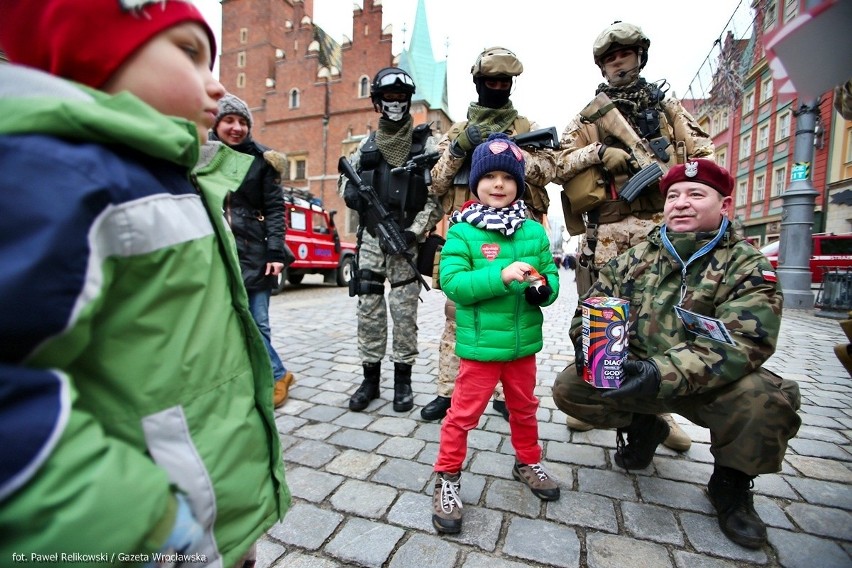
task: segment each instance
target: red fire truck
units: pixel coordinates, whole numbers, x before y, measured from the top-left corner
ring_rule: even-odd
[[[285,280],[294,285],[300,284],[306,274],[323,274],[325,282],[333,282],[340,286],[347,286],[354,268],[356,247],[353,243],[341,242],[334,221],[335,211],[327,212],[309,192],[294,188],[284,188],[286,234],[285,241],[296,257],[295,261],[279,275],[277,287],[273,289],[273,294],[279,293],[284,287]]]

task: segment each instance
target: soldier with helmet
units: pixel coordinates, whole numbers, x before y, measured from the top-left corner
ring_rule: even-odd
[[[477,57],[471,69],[472,78],[479,98],[468,107],[467,120],[454,124],[438,145],[441,158],[432,170],[433,183],[432,190],[441,201],[443,212],[448,215],[460,210],[463,204],[472,198],[468,183],[473,150],[493,133],[524,134],[537,127],[514,108],[510,99],[515,78],[523,72],[523,65],[514,52],[503,47],[492,47],[482,51]],[[459,359],[455,353],[456,328],[454,303],[448,299],[445,309],[446,322],[439,349],[439,362],[437,392],[438,396],[420,411],[424,420],[441,420],[450,406],[450,401],[459,367]],[[521,147],[525,162],[526,191],[524,197],[529,212],[536,221],[544,222],[550,199],[544,189],[555,173],[555,153],[546,149],[533,150]],[[494,401],[494,408],[508,419],[508,414],[499,384],[497,397]]]
[[[339,189],[348,207],[359,212],[357,271],[353,276],[358,297],[358,346],[363,368],[363,382],[349,400],[350,411],[363,411],[371,401],[379,397],[381,362],[386,353],[388,329],[387,315],[388,309],[393,320],[392,359],[394,363],[394,386],[393,409],[397,412],[407,412],[413,408],[413,396],[411,388],[411,372],[417,353],[417,314],[420,277],[402,256],[386,254],[372,228],[363,223],[367,204],[354,183],[341,175]],[[402,69],[390,67],[379,70],[371,83],[371,98],[376,112],[380,113],[377,130],[364,139],[349,160],[365,184],[372,186],[384,206],[394,217],[400,231],[409,247],[408,252],[416,259],[417,243],[423,240],[441,218],[440,204],[429,191],[423,170],[416,169],[401,169],[412,157],[436,151],[437,141],[428,124],[414,126],[410,111],[412,98],[416,88],[412,77]],[[391,288],[385,301],[385,278],[389,281]]]
[[[566,127],[562,135],[557,176],[553,181],[563,186],[562,200],[567,230],[573,235],[582,235],[576,278],[578,293],[582,298],[597,279],[598,271],[612,259],[643,240],[649,232],[662,221],[663,201],[657,182],[648,185],[630,204],[619,197],[619,191],[640,168],[623,135],[609,127],[612,116],[605,122],[601,117],[591,122],[579,113]],[[655,148],[647,154],[665,170],[692,158],[711,157],[715,148],[710,138],[677,99],[668,98],[660,85],[648,82],[639,75],[647,62],[651,41],[637,25],[616,21],[600,33],[593,45],[593,58],[606,81],[598,86],[596,94],[605,93],[615,106],[607,112],[619,114],[647,148]],[[664,414],[671,431],[664,444],[675,450],[686,451],[692,442],[670,415]],[[567,423],[570,428],[580,431],[591,430],[591,426],[569,415]]]

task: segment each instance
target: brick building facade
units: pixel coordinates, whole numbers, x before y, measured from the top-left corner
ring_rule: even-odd
[[[373,110],[369,90],[371,79],[379,69],[415,58],[394,56],[392,49],[393,38],[390,26],[383,26],[381,0],[363,0],[363,7],[353,9],[352,34],[338,42],[313,22],[313,0],[223,0],[220,79],[227,90],[245,100],[254,115],[253,136],[260,142],[286,154],[290,167],[284,183],[289,186],[307,189],[329,209],[338,211],[338,227],[343,239],[354,240],[354,226],[348,210],[337,193],[337,164],[339,157],[350,154],[364,137],[377,128],[380,115]],[[445,105],[430,105],[429,100],[421,97],[419,88],[411,106],[415,124],[430,121],[439,124],[449,124]],[[425,27],[425,11],[420,0],[414,34]],[[423,73],[433,74],[433,69],[422,69]],[[407,69],[414,77],[417,83],[417,74]]]

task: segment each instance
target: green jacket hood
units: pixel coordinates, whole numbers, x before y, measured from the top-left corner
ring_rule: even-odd
[[[127,91],[112,95],[50,75],[40,71],[16,65],[0,65],[0,135],[41,134],[110,145],[123,145],[153,157],[171,161],[191,169],[198,159],[199,142],[195,125],[187,120],[166,116]]]

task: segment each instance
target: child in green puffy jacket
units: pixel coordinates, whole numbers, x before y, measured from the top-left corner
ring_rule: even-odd
[[[442,425],[439,451],[435,466],[437,477],[433,499],[433,524],[439,533],[458,533],[462,523],[462,504],[459,497],[461,467],[466,456],[468,432],[477,426],[498,381],[503,384],[509,415],[511,438],[516,454],[513,476],[530,487],[534,494],[544,500],[557,500],[560,494],[559,487],[540,465],[541,449],[538,439],[535,354],[543,348],[541,306],[551,304],[558,295],[558,271],[552,259],[549,239],[542,225],[526,220],[526,206],[521,199],[524,192],[524,160],[520,149],[504,134],[493,134],[473,152],[469,183],[476,201],[470,201],[450,217],[452,224],[441,254],[440,275],[442,289],[456,304],[457,335],[456,350],[461,362],[451,406]]]

